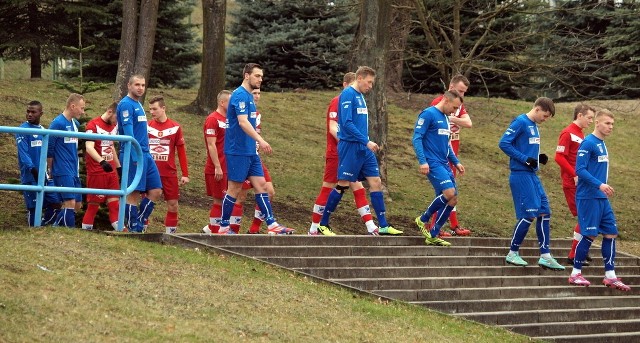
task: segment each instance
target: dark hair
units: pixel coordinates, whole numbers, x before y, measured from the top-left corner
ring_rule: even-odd
[[[28,102],[28,106],[37,106],[42,107],[42,103],[39,101],[35,100]]]
[[[584,104],[577,104],[574,110],[574,118],[572,119],[576,120],[578,116],[578,114],[583,113],[581,114],[586,115],[588,111],[592,111],[595,115],[596,109],[591,106]]]
[[[376,73],[374,69],[370,67],[366,66],[360,66],[357,70],[355,74],[356,74],[356,78],[359,77],[365,77],[370,75],[371,76],[375,77],[376,75]]]
[[[464,101],[462,96],[455,90],[448,90],[444,92],[444,97],[445,97],[449,100],[453,100],[457,98],[459,98],[461,103],[465,102]]]
[[[348,72],[344,74],[343,79],[343,83],[347,83],[350,84],[354,82],[356,78],[356,73],[352,72]]]
[[[149,104],[159,103],[160,106],[163,107],[165,106],[165,104],[163,96],[160,95],[152,97],[149,101]]]
[[[552,117],[555,115],[555,106],[553,102],[554,101],[549,98],[545,97],[540,97],[534,102],[534,107],[539,107],[544,111],[550,112]]]
[[[247,63],[244,68],[243,71],[243,79],[245,74],[251,74],[253,70],[253,69],[257,68],[262,70],[263,69],[259,64],[255,63]]]
[[[460,83],[458,82],[462,82],[466,87],[469,87],[470,83],[469,81],[464,75],[460,74],[457,74],[453,76],[450,82],[451,85],[454,85]]]

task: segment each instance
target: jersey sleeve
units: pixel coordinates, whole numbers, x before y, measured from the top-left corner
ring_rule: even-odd
[[[525,155],[514,147],[514,142],[521,133],[522,125],[519,120],[513,120],[509,127],[505,132],[501,138],[499,142],[499,146],[502,151],[511,158],[519,161],[526,164],[527,156]]]
[[[58,141],[62,138],[63,140],[63,137],[51,135],[49,139],[49,143],[47,151],[47,158],[53,158],[55,150],[58,144]],[[48,128],[51,130],[58,130],[60,129],[58,124],[56,120],[54,119],[51,123],[50,127]]]
[[[586,182],[590,185],[598,189],[603,182],[600,181],[589,172],[587,168],[591,159],[592,152],[595,148],[592,143],[587,141],[583,141],[580,146],[577,154],[576,161],[576,173],[580,181]]]
[[[327,113],[327,120],[329,120],[337,122],[338,120],[338,98],[334,98],[330,103]]]
[[[17,147],[19,164],[24,168],[30,169],[31,168],[36,167],[33,162],[29,154],[29,142],[26,136],[21,134],[16,134],[16,143]],[[54,136],[49,136],[52,137]]]
[[[554,158],[556,162],[559,166],[562,171],[563,172],[576,177],[576,172],[574,166],[571,165],[568,159],[569,149],[571,142],[570,134],[567,132],[562,132],[559,138],[558,144],[556,149],[555,158]]]
[[[423,144],[423,140],[427,130],[429,124],[425,115],[425,112],[422,112],[419,116],[417,120],[414,128],[414,132],[412,142],[417,159],[420,165],[426,164],[427,163],[424,151]]]
[[[459,159],[458,159],[453,150],[451,143],[449,141],[448,148],[448,160],[455,166],[460,163]]]

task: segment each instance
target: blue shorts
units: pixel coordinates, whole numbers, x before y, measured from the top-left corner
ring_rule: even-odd
[[[55,204],[59,204],[62,202],[62,198],[59,193],[55,192],[45,192],[43,206],[45,208]],[[23,196],[25,201],[26,209],[32,209],[36,207],[37,193],[35,192],[23,192]],[[53,180],[45,180],[45,186],[54,186]],[[33,182],[31,183],[23,183],[30,185],[37,185]]]
[[[343,141],[339,141],[338,146],[339,163],[338,170],[338,180],[346,180],[352,182],[361,181],[368,177],[380,177],[379,169],[377,160],[373,152],[361,143]]]
[[[135,189],[136,191],[145,192],[149,190],[156,189],[161,189],[162,185],[160,175],[156,164],[149,152],[143,152],[143,159],[142,176],[139,183]],[[135,175],[137,165],[130,160],[128,175],[127,187],[131,184]]]
[[[264,177],[264,174],[261,160],[258,154],[248,156],[244,155],[226,155],[228,176],[228,180],[236,182],[243,182],[252,176],[260,176]]]
[[[82,188],[82,186],[79,177],[71,176],[63,175],[65,176],[54,176],[54,185],[58,187]],[[65,201],[70,200],[74,200],[77,202],[82,202],[82,194],[78,193],[68,193],[59,193],[62,200]]]
[[[430,166],[430,170],[427,176],[428,179],[431,183],[435,190],[436,196],[440,195],[444,190],[452,188],[456,188],[456,196],[457,194],[457,190],[456,185],[455,178],[452,171],[448,165],[442,165],[437,164]]]
[[[600,198],[596,199],[577,199],[578,220],[580,228],[580,233],[584,236],[596,236],[599,234],[604,234],[617,235],[618,233],[615,216],[608,199],[604,198]]]
[[[535,218],[542,214],[551,214],[548,198],[543,188],[539,178],[534,172],[511,172],[509,180],[511,190],[517,219],[528,218]]]

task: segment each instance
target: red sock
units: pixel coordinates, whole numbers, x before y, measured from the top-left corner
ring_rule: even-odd
[[[210,221],[209,222],[209,229],[210,229],[212,233],[218,233],[220,227],[220,223],[222,212],[222,205],[220,204],[213,204],[210,210],[209,216]]]
[[[178,212],[170,212],[168,211],[166,215],[164,225],[165,223],[165,227],[177,227],[178,225]]]
[[[328,198],[333,188],[326,187],[322,187],[320,193],[316,199],[315,202],[312,214],[312,223],[319,223],[322,217],[323,212]]]
[[[241,204],[237,204],[237,202],[234,206],[230,219],[230,229],[234,231],[235,233],[239,233],[240,227],[241,227],[241,223],[243,211],[243,205]]]
[[[435,224],[437,218],[438,212],[437,212],[433,214],[430,220],[429,225],[428,227],[432,229]]]
[[[109,213],[109,219],[111,223],[111,224],[115,226],[114,229],[118,228],[117,227],[119,211],[119,200],[115,200],[115,201],[108,202],[107,205]]]
[[[253,220],[249,230],[250,233],[259,233],[261,225],[264,220],[259,216],[262,214],[258,206],[256,204],[255,208],[255,212]]]
[[[451,229],[453,229],[459,226],[459,223],[457,217],[457,212],[454,206],[454,209],[451,211],[449,219]]]
[[[92,228],[94,224],[95,217],[99,209],[99,205],[97,204],[89,203],[82,221],[82,224],[84,228]]]
[[[368,221],[372,220],[372,216],[366,196],[366,192],[364,188],[354,191],[354,198],[356,205],[356,207],[364,223],[368,222]]]
[[[570,250],[568,258],[573,259],[574,259],[577,245],[578,244],[578,240],[575,239],[575,234],[574,234],[574,238],[573,238],[571,250]],[[579,233],[578,234],[580,233],[580,229],[579,224],[576,224],[575,228],[574,229],[574,233]]]

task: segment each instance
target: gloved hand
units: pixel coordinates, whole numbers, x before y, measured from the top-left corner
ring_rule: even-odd
[[[538,161],[536,159],[529,157],[528,157],[525,163],[528,166],[533,170],[535,170],[538,166]]]
[[[539,155],[539,163],[545,165],[548,161],[548,157],[545,153]]]
[[[113,171],[113,167],[105,160],[102,160],[100,163],[101,166],[104,171],[108,173]]]
[[[34,179],[35,180],[37,181],[38,179],[38,169],[34,167],[32,168],[30,168],[30,172]]]

